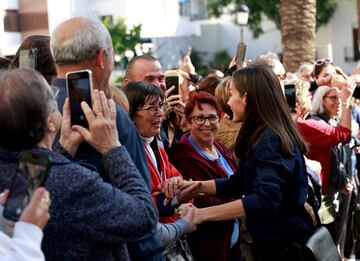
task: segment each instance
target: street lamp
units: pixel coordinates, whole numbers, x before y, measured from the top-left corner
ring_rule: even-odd
[[[240,4],[236,10],[235,12],[236,18],[236,22],[239,26],[240,24],[241,34],[241,42],[243,42],[243,26],[247,25],[248,24],[249,10],[248,6],[244,4]]]

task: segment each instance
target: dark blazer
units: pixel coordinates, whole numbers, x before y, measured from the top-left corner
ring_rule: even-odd
[[[116,118],[119,140],[126,148],[146,184],[146,188],[151,192],[151,187],[150,176],[145,151],[137,129],[132,121],[124,110],[117,105],[116,106]],[[163,259],[162,252],[162,245],[159,239],[155,236],[156,228],[148,233],[144,234],[140,241],[130,243],[129,241],[128,246],[132,260],[151,261],[159,261]],[[98,168],[98,172],[102,174],[101,159],[101,154],[84,141],[80,146],[75,156],[76,159],[90,163]],[[65,99],[67,97],[66,80],[61,78],[54,78],[51,84],[59,88],[59,92],[57,97],[58,109],[62,112]],[[55,147],[60,144],[55,140]],[[106,176],[102,178],[106,180]]]

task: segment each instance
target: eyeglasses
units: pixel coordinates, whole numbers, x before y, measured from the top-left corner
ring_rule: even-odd
[[[143,108],[139,110],[144,110],[148,111],[148,112],[150,116],[154,116],[158,111],[158,110],[163,111],[164,107],[164,103],[160,103],[157,105],[152,105],[147,108]]]
[[[315,61],[314,65],[319,66],[321,66],[325,64],[330,64],[332,63],[330,59],[326,58],[322,58],[324,59],[319,59],[316,61]]]
[[[201,125],[205,124],[206,120],[208,120],[210,124],[215,124],[219,122],[219,116],[217,115],[211,115],[207,117],[206,117],[202,115],[197,115],[199,116],[193,116],[191,117],[197,125]]]
[[[339,100],[340,98],[340,97],[336,95],[330,96],[325,95],[324,97],[327,97],[331,99],[331,101],[335,102]]]

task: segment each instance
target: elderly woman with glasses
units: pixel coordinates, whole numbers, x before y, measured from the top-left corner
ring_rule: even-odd
[[[129,115],[137,127],[143,141],[151,177],[151,181],[153,201],[158,210],[159,220],[157,227],[157,235],[163,244],[164,247],[168,247],[164,253],[171,249],[172,244],[184,234],[194,231],[196,227],[192,220],[192,213],[179,220],[176,219],[174,208],[179,202],[186,201],[187,196],[175,195],[184,182],[181,175],[178,171],[169,161],[168,156],[163,148],[158,141],[158,137],[160,133],[160,128],[164,113],[164,92],[159,88],[146,82],[130,82],[123,89],[129,101]],[[163,201],[167,197],[175,197],[175,199],[168,203]],[[161,193],[157,192],[161,186],[167,188]],[[188,193],[182,193],[187,195]]]
[[[191,93],[185,108],[185,117],[190,130],[189,135],[184,135],[175,147],[172,162],[185,178],[195,180],[211,180],[217,178],[226,178],[234,174],[237,169],[237,164],[231,151],[214,139],[220,125],[220,109],[217,104],[214,96],[203,91]],[[195,260],[237,260],[239,247],[238,243],[239,235],[239,222],[232,218],[231,220],[218,222],[207,222],[198,226],[198,230],[188,235],[189,244]],[[222,204],[230,201],[211,196],[202,196],[194,199],[194,205],[197,207],[208,207]]]
[[[313,98],[310,120],[320,121],[324,124],[330,125],[327,130],[327,138],[323,135],[317,136],[323,138],[314,143],[316,137],[312,138],[308,158],[319,161],[322,167],[320,175],[322,186],[322,205],[319,211],[319,215],[323,223],[330,231],[339,249],[342,256],[344,256],[344,246],[347,226],[346,227],[353,184],[352,170],[350,138],[351,130],[351,111],[350,100],[354,86],[353,80],[349,80],[341,91],[337,88],[333,87],[323,86],[317,90]],[[338,210],[335,211],[336,207],[333,203],[334,200],[339,202]]]

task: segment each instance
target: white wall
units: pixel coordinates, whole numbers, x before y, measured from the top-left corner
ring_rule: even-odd
[[[334,16],[329,24],[325,27],[320,28],[316,36],[316,43],[320,45],[331,44],[332,48],[332,57],[335,63],[341,67],[345,72],[350,73],[356,66],[357,62],[346,62],[344,48],[347,47],[352,47],[352,28],[357,26],[357,11],[356,6],[357,4],[355,0],[340,0],[339,3],[338,8]]]

